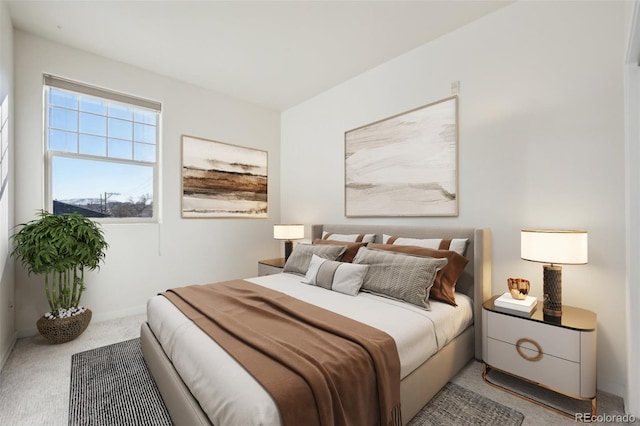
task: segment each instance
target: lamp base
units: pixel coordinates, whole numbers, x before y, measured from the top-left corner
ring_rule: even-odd
[[[562,300],[561,293],[562,281],[561,276],[562,270],[561,266],[553,265],[543,265],[543,291],[544,295],[543,306],[543,314],[554,317],[562,317]]]
[[[287,240],[284,242],[285,252],[285,263],[291,254],[293,246],[293,242],[291,240]]]

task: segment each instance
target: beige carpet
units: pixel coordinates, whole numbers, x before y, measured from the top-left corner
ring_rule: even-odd
[[[14,349],[0,375],[0,424],[9,426],[68,425],[69,396],[71,356],[76,353],[106,345],[138,337],[140,325],[145,319],[144,314],[121,319],[91,324],[85,333],[76,340],[60,345],[51,345],[38,336],[18,340]],[[489,386],[481,378],[483,364],[472,360],[452,381],[457,384],[520,412],[526,416],[522,425],[575,425],[574,420],[563,416]],[[604,393],[599,393],[598,414],[623,414],[623,406],[620,398]]]

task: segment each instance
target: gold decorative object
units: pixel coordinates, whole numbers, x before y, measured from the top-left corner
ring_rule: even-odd
[[[508,288],[513,298],[520,300],[524,300],[528,294],[530,289],[530,283],[528,280],[520,278],[508,278]]]

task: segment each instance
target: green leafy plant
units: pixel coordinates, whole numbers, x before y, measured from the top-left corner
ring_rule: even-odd
[[[84,270],[97,270],[104,259],[108,245],[105,240],[103,232],[99,224],[77,213],[55,215],[44,210],[39,212],[39,218],[20,225],[20,230],[12,236],[14,247],[11,255],[18,259],[28,272],[44,275],[46,296],[53,315],[62,310],[71,310],[78,307],[82,293],[85,289],[84,282]]]

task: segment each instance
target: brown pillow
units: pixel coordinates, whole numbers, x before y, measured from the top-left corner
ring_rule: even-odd
[[[429,295],[431,299],[438,300],[456,306],[454,293],[455,291],[455,284],[462,274],[468,262],[468,259],[454,251],[446,250],[440,250],[415,246],[411,246],[388,244],[370,244],[366,247],[373,249],[385,250],[434,258],[447,258],[448,262],[446,266],[439,271],[436,276],[435,281]]]
[[[348,242],[333,240],[314,239],[312,244],[337,245],[347,247],[344,253],[340,259],[340,261],[345,262],[352,263],[353,259],[360,248],[366,246],[368,243],[360,242]]]

